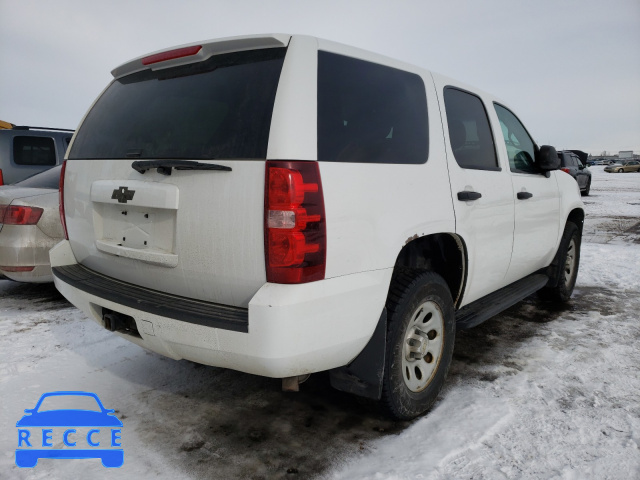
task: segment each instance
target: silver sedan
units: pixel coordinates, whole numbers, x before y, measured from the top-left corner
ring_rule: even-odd
[[[0,278],[5,277],[16,281],[40,283],[53,281],[48,251],[63,238],[64,234],[59,215],[59,180],[61,167],[57,166],[13,185],[0,187]]]

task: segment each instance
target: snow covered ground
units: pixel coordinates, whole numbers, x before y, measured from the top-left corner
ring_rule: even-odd
[[[447,387],[430,413],[414,422],[394,423],[383,418],[367,403],[329,388],[327,375],[314,374],[298,394],[282,394],[279,381],[168,359],[152,354],[100,328],[60,297],[52,286],[24,285],[0,279],[0,478],[246,478],[411,479],[494,479],[498,478],[623,479],[640,477],[640,174],[607,174],[593,166],[593,187],[585,202],[587,213],[578,286],[571,302],[561,309],[531,297],[477,328],[459,333]],[[114,408],[124,425],[121,435],[126,459],[121,469],[105,469],[98,460],[41,460],[34,469],[18,469],[13,460],[18,437],[15,423],[27,408],[32,408],[42,393],[57,390],[95,391],[107,408]]]

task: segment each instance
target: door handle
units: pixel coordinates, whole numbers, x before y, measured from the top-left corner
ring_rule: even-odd
[[[518,192],[517,194],[517,198],[521,200],[528,199],[532,197],[533,195],[532,193],[526,192]]]
[[[471,201],[476,200],[482,197],[481,193],[472,191],[461,191],[463,192],[458,192],[457,195],[458,200],[463,201]]]

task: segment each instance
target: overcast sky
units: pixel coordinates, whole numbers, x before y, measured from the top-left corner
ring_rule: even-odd
[[[212,38],[259,33],[300,33],[322,37],[391,56],[472,84],[503,99],[514,109],[539,144],[550,144],[559,149],[581,149],[594,154],[632,150],[640,154],[640,0],[579,0],[383,1],[235,0],[231,1],[119,0],[0,0],[0,119],[15,124],[75,128],[95,98],[111,79],[110,70],[127,60],[163,48]]]

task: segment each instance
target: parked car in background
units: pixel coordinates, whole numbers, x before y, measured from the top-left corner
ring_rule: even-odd
[[[640,172],[640,161],[634,160],[633,161],[629,161],[617,163],[604,167],[604,171],[609,173]]]
[[[579,159],[579,161],[583,164],[581,165],[587,166],[589,155],[588,153],[580,150],[566,150],[576,155]]]
[[[59,212],[59,183],[61,166],[57,166],[10,186],[0,186],[0,275],[16,281],[40,283],[53,281],[49,258],[49,250],[64,237]]]
[[[14,126],[6,122],[2,122],[3,128],[0,128],[0,185],[10,185],[62,163],[65,153],[73,134],[73,130],[53,128],[47,128],[23,126]]]
[[[559,151],[558,156],[561,162],[561,170],[569,174],[576,179],[582,195],[586,196],[589,195],[592,177],[590,170],[583,164],[577,154],[570,151]]]

